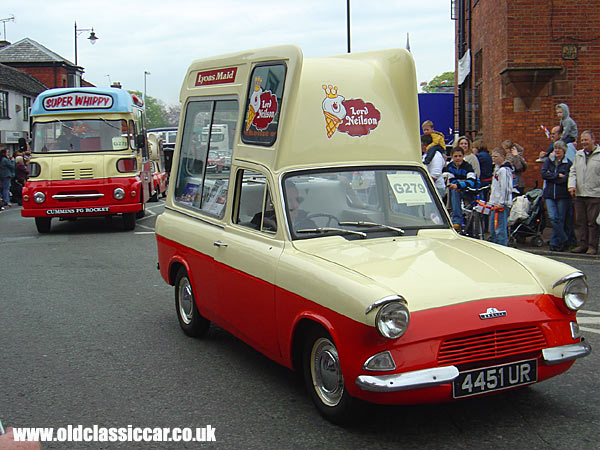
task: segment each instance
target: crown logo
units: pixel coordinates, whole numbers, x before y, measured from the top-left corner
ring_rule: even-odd
[[[335,98],[338,96],[337,91],[338,90],[337,86],[327,85],[322,85],[322,87],[325,91],[326,94],[328,98]]]
[[[254,90],[255,92],[259,91],[261,83],[263,82],[262,78],[257,76],[255,79],[255,83]]]

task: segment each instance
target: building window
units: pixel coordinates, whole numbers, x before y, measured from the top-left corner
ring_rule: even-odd
[[[9,109],[8,104],[8,92],[4,91],[0,91],[0,118],[9,118],[9,114],[8,113]]]
[[[23,121],[28,121],[29,119],[29,112],[31,105],[31,98],[29,97],[24,96],[23,99]]]

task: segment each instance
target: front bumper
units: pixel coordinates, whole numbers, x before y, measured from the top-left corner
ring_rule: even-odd
[[[356,383],[358,387],[366,391],[379,392],[390,392],[415,389],[436,386],[452,382],[460,374],[457,366],[447,366],[413,371],[399,374],[375,376],[371,375],[361,375],[356,378]],[[542,350],[542,359],[547,365],[552,365],[574,360],[591,354],[591,347],[587,342],[583,341],[578,343],[563,346],[546,348]]]

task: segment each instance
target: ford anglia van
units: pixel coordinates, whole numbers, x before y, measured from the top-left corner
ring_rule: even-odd
[[[537,383],[566,371],[576,360],[592,351],[581,335],[575,314],[586,302],[588,288],[584,274],[564,264],[510,248],[457,235],[421,161],[415,70],[411,54],[403,50],[388,50],[305,60],[299,47],[281,46],[198,60],[191,64],[181,89],[182,112],[165,210],[156,223],[160,275],[173,287],[179,325],[188,336],[205,336],[212,321],[279,363],[303,373],[310,396],[321,414],[335,423],[349,419],[360,400],[380,404],[408,404],[457,400]],[[202,139],[202,133],[221,123],[235,124],[230,145],[231,171],[209,171],[209,137]]]

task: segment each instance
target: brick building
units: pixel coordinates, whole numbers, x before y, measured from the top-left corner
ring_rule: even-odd
[[[7,65],[26,73],[50,88],[75,87],[89,85],[82,78],[83,68],[72,63],[66,59],[35,41],[29,38],[25,38],[13,44],[5,41],[0,42],[0,63]]]
[[[523,145],[529,168],[524,174],[528,189],[541,179],[539,174],[540,164],[535,162],[540,150],[547,148],[549,141],[539,127],[543,124],[549,129],[559,123],[553,108],[558,103],[567,103],[580,131],[591,129],[600,141],[600,45],[600,0],[452,0],[453,17],[456,21],[456,51],[457,61],[470,51],[470,72],[463,84],[457,87],[455,126],[463,134],[484,139],[491,150],[507,138]]]

